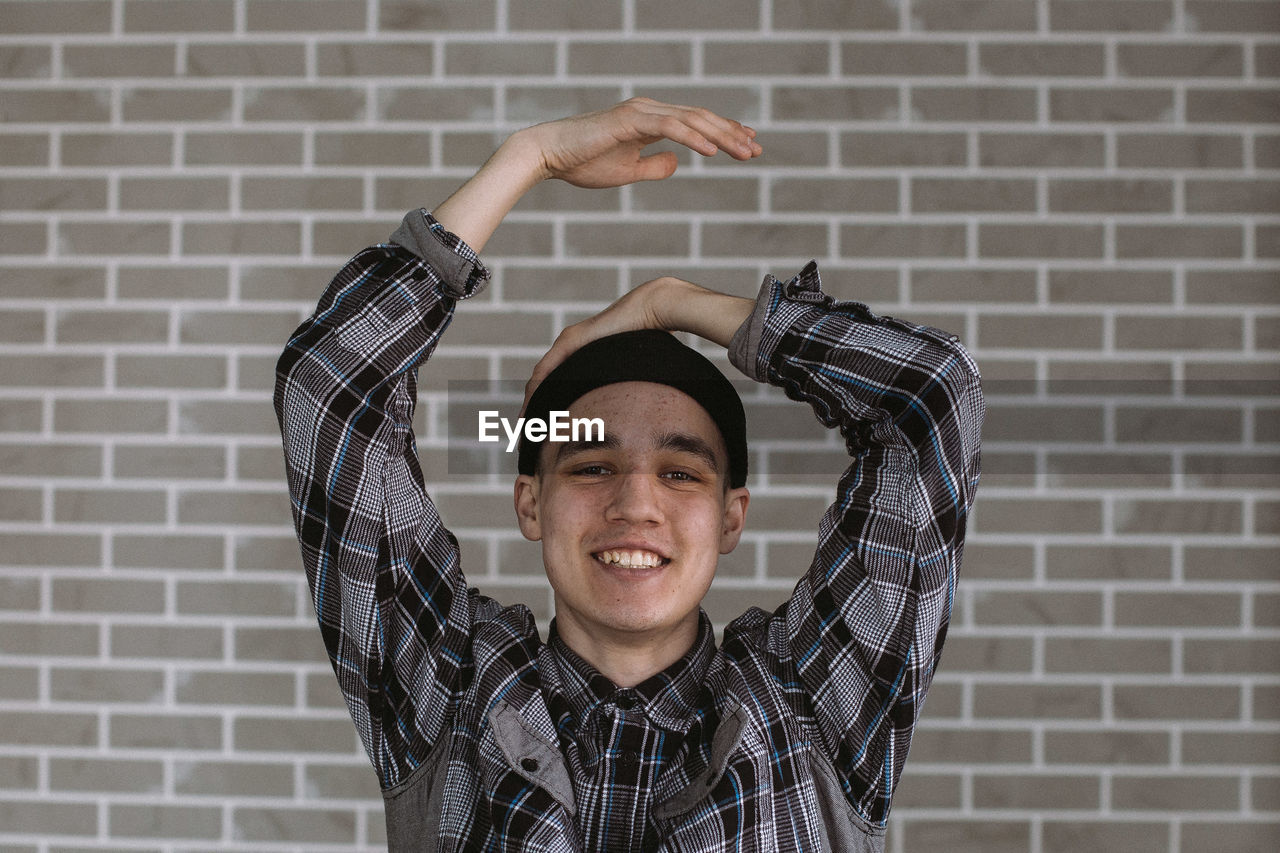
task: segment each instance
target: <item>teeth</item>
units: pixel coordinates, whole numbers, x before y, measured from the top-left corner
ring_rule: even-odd
[[[626,568],[657,567],[663,562],[663,558],[652,552],[641,550],[611,550],[601,552],[596,556],[603,562],[613,564]]]

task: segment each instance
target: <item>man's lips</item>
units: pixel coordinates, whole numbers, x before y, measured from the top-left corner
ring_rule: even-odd
[[[604,565],[615,568],[644,570],[661,568],[669,563],[670,559],[658,552],[648,548],[629,546],[615,546],[592,552],[593,558]]]

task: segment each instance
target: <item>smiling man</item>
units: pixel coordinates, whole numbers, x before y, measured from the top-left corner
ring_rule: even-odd
[[[411,432],[418,369],[435,349],[459,301],[477,293],[490,276],[477,255],[517,199],[538,182],[554,177],[587,188],[669,177],[678,161],[672,152],[644,156],[644,146],[668,138],[701,154],[747,160],[763,153],[753,130],[709,112],[636,98],[611,109],[528,128],[511,136],[478,172],[433,212],[412,211],[387,243],[368,248],[341,270],[279,359],[276,397],[297,530],[321,631],[357,729],[380,777],[391,851],[882,851],[889,806],[945,637],[977,473],[982,402],[976,368],[954,337],[824,296],[814,263],[785,283],[768,276],[756,300],[730,297],[672,277],[648,281],[599,314],[565,330],[532,372],[524,415],[544,419],[555,410],[604,423],[605,436],[559,442],[521,441],[513,503],[522,535],[539,543],[557,611],[545,644],[524,605],[504,607],[466,587],[458,547],[425,492]],[[690,332],[723,347],[746,376],[779,386],[842,435],[851,457],[832,505],[816,524],[815,552],[788,601],[771,614],[753,609],[729,625],[718,649],[701,606],[721,556],[736,547],[748,513],[746,426],[737,392],[712,363],[675,339],[670,331]]]

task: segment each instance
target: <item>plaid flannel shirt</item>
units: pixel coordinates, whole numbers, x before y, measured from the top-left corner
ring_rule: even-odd
[[[771,614],[755,608],[730,624],[718,649],[704,614],[696,644],[682,660],[633,689],[619,690],[566,647],[553,629],[543,644],[527,607],[504,607],[466,587],[458,546],[425,492],[412,432],[416,375],[449,324],[457,301],[483,288],[489,274],[471,249],[422,211],[414,211],[389,242],[362,251],[339,272],[279,358],[275,402],[283,436],[294,517],[320,628],[347,705],[384,788],[391,850],[684,851],[881,850],[889,806],[947,632],[967,517],[977,485],[982,401],[976,367],[954,337],[823,295],[814,263],[785,284],[767,276],[752,314],[735,337],[729,356],[738,369],[810,405],[822,423],[840,430],[852,460],[819,524],[815,554],[788,601]]]

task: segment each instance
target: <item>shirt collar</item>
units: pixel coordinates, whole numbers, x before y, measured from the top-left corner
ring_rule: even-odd
[[[714,653],[714,637],[709,617],[700,609],[698,632],[693,644],[683,656],[665,669],[630,689],[621,689],[567,646],[559,634],[553,619],[549,633],[549,643],[559,670],[565,695],[574,716],[579,722],[583,721],[605,701],[621,705],[632,702],[655,724],[666,730],[687,733],[699,708],[703,684]]]

